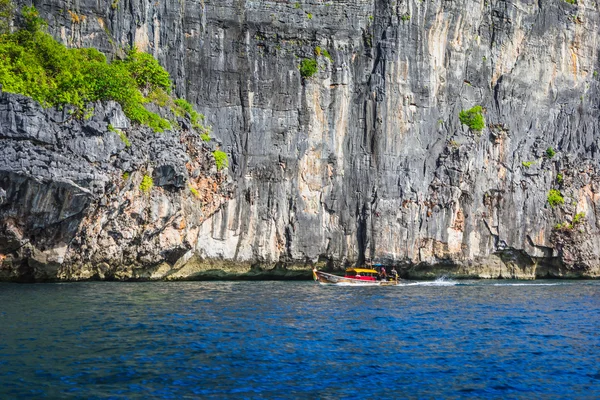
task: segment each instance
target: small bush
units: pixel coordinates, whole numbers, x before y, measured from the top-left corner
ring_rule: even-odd
[[[584,212],[580,212],[575,215],[572,221],[572,225],[576,225],[584,222],[585,214]]]
[[[482,107],[478,105],[468,110],[462,110],[459,114],[459,118],[461,123],[468,126],[471,130],[476,131],[481,131],[485,126],[485,122],[484,118],[482,114]]]
[[[550,159],[553,158],[556,153],[554,149],[552,147],[548,147],[546,150],[546,154]]]
[[[522,164],[524,167],[528,168],[532,167],[530,166],[535,162],[533,161],[523,161]]]
[[[153,178],[148,175],[144,175],[144,176],[140,185],[140,190],[145,193],[149,193],[151,190],[153,186]]]
[[[401,20],[404,21],[409,21],[411,19],[411,15],[407,13],[401,16]]]
[[[310,20],[312,20],[313,17],[312,13],[307,13],[307,18]]]
[[[213,152],[213,157],[214,157],[217,168],[218,172],[219,171],[229,166],[227,155],[224,151],[217,150]]]
[[[315,59],[310,58],[307,58],[303,59],[299,67],[300,73],[303,78],[309,78],[311,77],[317,72],[318,68],[317,60]]]
[[[207,133],[202,133],[200,136],[201,140],[203,140],[205,142],[210,142],[211,138],[209,134]]]
[[[562,174],[560,173],[558,173],[556,179],[557,179],[557,183],[561,184],[563,182],[563,178],[564,179]]]
[[[189,185],[190,192],[197,198],[201,197],[200,196],[198,191],[193,186]]]
[[[564,199],[559,191],[555,189],[551,189],[548,194],[547,199],[547,200],[551,207],[554,207],[558,205],[563,205],[564,203]]]
[[[572,5],[578,4],[577,3],[577,1],[575,0],[563,0],[566,2]]]
[[[327,58],[328,59],[333,62],[332,56],[330,54],[326,49],[323,49],[322,52],[323,56]]]
[[[126,181],[127,180],[129,179],[130,175],[130,173],[128,172],[123,172],[122,177],[122,179]]]

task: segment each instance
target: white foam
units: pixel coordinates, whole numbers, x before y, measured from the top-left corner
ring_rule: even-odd
[[[409,286],[454,286],[459,284],[459,282],[449,279],[445,277],[440,277],[434,281],[414,282],[406,283],[402,285]]]

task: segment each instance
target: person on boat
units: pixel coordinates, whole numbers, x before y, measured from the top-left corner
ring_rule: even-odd
[[[391,271],[392,278],[397,281],[398,279],[398,273],[395,268],[394,266]]]
[[[380,276],[382,280],[385,280],[387,277],[387,273],[384,266],[382,266],[380,272]]]

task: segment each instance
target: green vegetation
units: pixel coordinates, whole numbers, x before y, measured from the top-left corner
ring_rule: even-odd
[[[563,182],[563,178],[564,179],[562,174],[560,173],[558,173],[556,179],[559,184],[560,184]]]
[[[205,132],[200,135],[201,140],[203,140],[205,142],[210,142],[211,138],[209,134]]]
[[[404,14],[399,18],[403,21],[409,21],[411,19],[411,15],[407,13],[405,14]]]
[[[126,171],[127,172],[123,172],[122,177],[122,179],[126,181],[127,180],[129,179],[130,175],[130,173]]]
[[[200,196],[198,191],[190,184],[189,187],[191,193],[197,198],[201,197]]]
[[[484,128],[485,124],[484,118],[482,114],[482,107],[478,105],[468,110],[462,110],[459,114],[459,118],[461,123],[468,126],[472,130],[476,131],[480,131]]]
[[[570,230],[574,229],[577,225],[581,224],[584,222],[585,214],[584,212],[580,212],[575,215],[572,220],[572,222],[570,225],[568,222],[560,223],[556,224],[554,227],[555,230]]]
[[[577,4],[577,1],[575,0],[563,0],[566,2],[570,4],[575,5]]]
[[[550,159],[553,158],[556,153],[554,149],[552,147],[548,147],[546,151],[546,154]]]
[[[573,226],[578,224],[583,223],[584,217],[585,219],[585,213],[583,212],[579,212],[581,213],[577,213],[574,217],[572,223]]]
[[[214,157],[217,168],[218,171],[229,166],[227,155],[224,151],[217,150],[213,152],[213,157]]]
[[[171,108],[174,114],[180,116],[187,115],[192,123],[193,127],[197,129],[205,129],[205,127],[199,122],[203,122],[205,117],[201,114],[196,111],[190,103],[183,99],[176,99],[174,102],[174,107]]]
[[[172,127],[169,121],[146,109],[144,105],[149,102],[154,102],[161,107],[173,102],[170,96],[171,84],[169,75],[151,55],[138,51],[134,48],[128,51],[123,59],[115,59],[109,64],[103,54],[93,48],[69,49],[55,40],[44,31],[47,25],[34,7],[22,7],[22,13],[24,24],[22,28],[13,33],[0,33],[0,82],[4,91],[26,95],[41,103],[45,107],[62,107],[68,105],[75,106],[75,117],[91,116],[90,112],[86,113],[86,104],[98,101],[112,100],[118,102],[129,119],[136,123],[148,126],[158,133]],[[177,99],[175,105],[189,113],[193,123],[198,124],[199,115],[185,100]],[[12,9],[6,6],[5,0],[0,0],[0,32],[7,15],[11,15]]]
[[[140,185],[140,190],[146,193],[149,193],[153,186],[153,179],[148,175],[144,175],[144,176]]]
[[[294,8],[299,9],[301,8],[301,6],[300,2],[297,2],[294,4]]]
[[[551,189],[548,194],[547,199],[547,200],[551,207],[554,207],[558,205],[563,205],[564,203],[564,199],[559,191],[555,189]]]
[[[323,49],[319,46],[316,46],[314,52],[316,57],[323,56],[330,60],[331,61],[333,61],[331,56],[329,52],[325,49]]]
[[[313,17],[312,13],[307,13],[307,18],[310,20],[312,20]]]
[[[317,60],[315,59],[310,58],[307,58],[303,59],[299,67],[300,73],[303,78],[309,78],[311,77],[317,72],[318,68]]]
[[[530,166],[535,162],[533,161],[523,161],[522,164],[524,167],[528,168],[532,167]]]

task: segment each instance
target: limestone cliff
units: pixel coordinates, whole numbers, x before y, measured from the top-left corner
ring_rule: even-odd
[[[181,277],[181,267],[191,258],[197,245],[199,225],[227,199],[231,187],[226,174],[217,171],[209,145],[202,141],[198,133],[190,129],[154,133],[148,128],[132,127],[117,103],[95,104],[93,117],[86,119],[73,118],[71,110],[43,109],[33,100],[17,95],[2,93],[0,97],[0,240],[0,280],[34,281],[96,279],[175,279]],[[155,186],[142,185],[144,178]]]
[[[50,22],[50,32],[71,46],[93,46],[111,54],[133,44],[155,55],[174,77],[177,93],[192,101],[214,126],[214,132],[229,153],[236,189],[231,198],[193,232],[194,269],[260,265],[287,268],[315,263],[338,267],[368,259],[401,268],[404,275],[418,277],[440,275],[491,277],[600,277],[598,142],[599,114],[599,5],[583,0],[571,4],[562,0],[525,1],[417,0],[246,1],[236,0],[116,0],[112,2],[46,0],[33,2]],[[479,133],[460,123],[459,112],[477,105],[482,105],[487,126]],[[317,74],[302,77],[299,68],[303,58],[318,60]],[[549,190],[560,190],[564,204],[549,205]],[[76,195],[65,212],[72,213],[85,207]],[[577,213],[586,213],[581,223],[570,223]],[[62,185],[60,174],[52,184]]]

